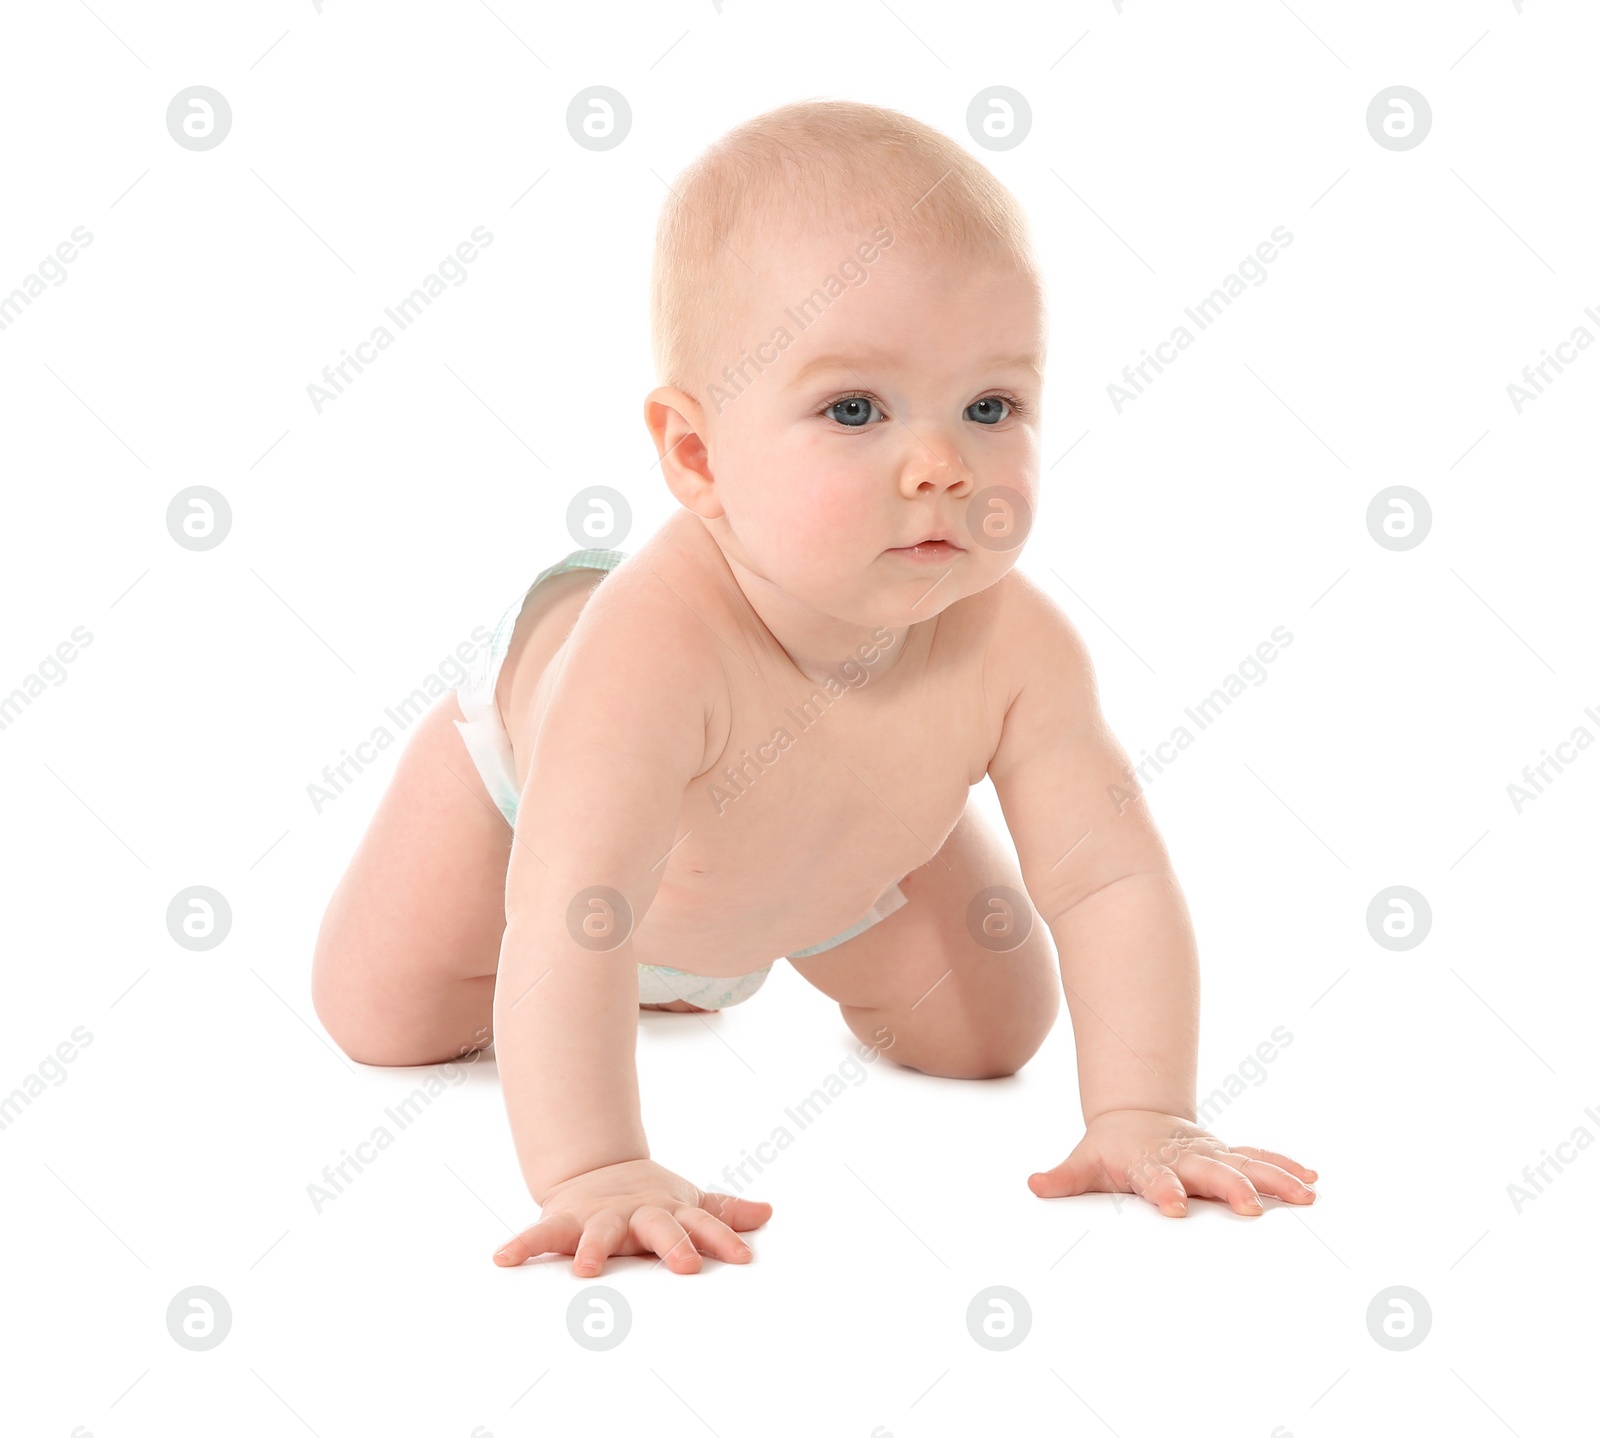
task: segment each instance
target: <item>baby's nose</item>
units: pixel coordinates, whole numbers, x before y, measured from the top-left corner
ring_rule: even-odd
[[[926,488],[951,489],[972,483],[972,475],[958,448],[948,440],[935,436],[925,436],[913,441],[902,471],[902,488],[912,494],[922,492]]]

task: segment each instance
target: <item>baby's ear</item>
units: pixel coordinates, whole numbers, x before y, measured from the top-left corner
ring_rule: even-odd
[[[669,489],[684,506],[706,518],[719,517],[724,511],[717,499],[705,439],[706,418],[703,407],[688,393],[675,387],[661,386],[651,391],[644,401],[644,418],[658,453],[658,461]]]

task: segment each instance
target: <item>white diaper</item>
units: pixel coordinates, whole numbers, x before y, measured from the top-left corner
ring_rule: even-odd
[[[704,1009],[721,1009],[745,1001],[764,984],[772,965],[735,977],[701,976],[669,967],[640,964],[638,968],[640,1004],[669,1003],[678,999]]]

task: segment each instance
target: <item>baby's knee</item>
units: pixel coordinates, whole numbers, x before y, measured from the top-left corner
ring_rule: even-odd
[[[927,1052],[919,1054],[905,1053],[897,1057],[892,1048],[883,1051],[902,1065],[933,1076],[964,1079],[984,1079],[1008,1077],[1016,1073],[1036,1053],[1039,1044],[1028,1047],[935,1047]]]
[[[314,959],[311,990],[312,1006],[318,1020],[333,1043],[347,1058],[359,1063],[380,1066],[391,1066],[397,1061],[386,1052],[381,1033],[377,1031],[371,1013],[364,1013],[358,1000],[347,985],[338,983],[333,976],[333,966]]]
[[[938,1077],[977,1079],[1007,1077],[1021,1068],[1038,1050],[1049,1028],[1032,1022],[1010,1033],[983,1032],[962,1026],[915,1026],[902,1021],[897,1024],[889,1011],[860,1009],[841,1005],[841,1014],[857,1037],[900,1066]]]
[[[438,1060],[436,1056],[423,1056],[405,1026],[380,1012],[371,985],[362,981],[358,966],[349,952],[338,949],[327,938],[321,938],[313,957],[311,984],[312,1009],[327,1035],[348,1060],[371,1066],[407,1066]]]

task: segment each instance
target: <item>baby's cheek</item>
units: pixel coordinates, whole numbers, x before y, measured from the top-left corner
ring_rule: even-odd
[[[851,489],[823,484],[813,485],[808,496],[785,521],[786,547],[815,582],[829,583],[853,576],[864,559],[894,541],[883,534],[885,524],[879,508],[873,505],[866,485]]]
[[[832,537],[861,528],[870,509],[871,488],[865,481],[837,471],[828,464],[804,453],[790,454],[769,450],[764,458],[752,457],[746,504],[776,538],[797,544],[823,534]]]
[[[813,537],[827,536],[836,542],[842,538],[860,538],[866,535],[874,511],[868,487],[834,483],[825,478],[811,481],[804,501],[793,518],[797,532]]]
[[[789,492],[801,498],[796,522],[837,532],[841,526],[859,527],[875,510],[882,511],[884,480],[881,472],[868,464],[851,461],[851,456],[823,446],[817,453],[800,453],[790,468],[794,477]]]
[[[896,539],[885,531],[883,480],[864,463],[854,464],[836,448],[808,443],[806,436],[781,428],[758,444],[754,427],[724,452],[719,479],[729,482],[728,505],[743,539],[753,552],[760,551],[775,578],[781,572],[790,585],[802,589],[831,588],[859,568],[863,555],[873,555]]]

